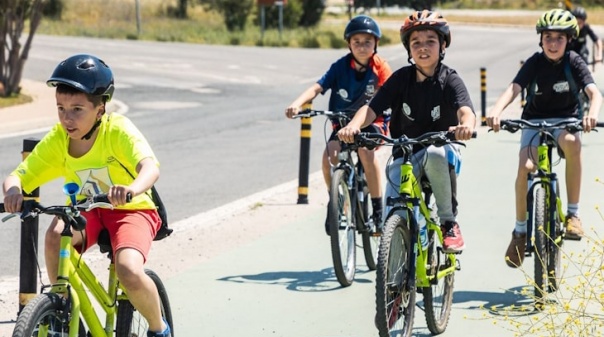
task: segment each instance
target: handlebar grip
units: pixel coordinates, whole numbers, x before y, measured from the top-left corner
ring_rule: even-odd
[[[109,199],[107,195],[108,194],[102,193],[104,194],[98,194],[93,196],[93,202],[95,202],[110,203]],[[132,194],[130,193],[128,193],[126,197],[126,200],[127,202],[131,202],[132,198]]]
[[[71,224],[72,228],[73,228],[80,231],[85,229],[87,222],[86,218],[84,217],[80,214],[77,215],[72,218],[73,220]]]
[[[604,122],[597,122],[596,125],[596,127],[604,127]]]
[[[0,213],[5,213],[4,203],[0,203]]]

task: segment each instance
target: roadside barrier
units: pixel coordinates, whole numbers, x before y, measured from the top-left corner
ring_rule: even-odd
[[[486,68],[481,66],[480,71],[481,95],[481,126],[485,126],[487,125],[486,120]]]
[[[38,234],[39,222],[37,217],[24,219],[20,225],[21,234],[20,235],[20,262],[19,285],[19,314],[27,303],[37,295],[37,280],[36,268],[38,265],[37,259],[38,243]],[[30,138],[23,139],[23,145],[22,158],[25,159],[33,150],[39,140]],[[29,200],[33,199],[39,201],[39,188],[37,188],[30,194],[23,192],[24,199]]]
[[[309,173],[310,156],[311,126],[311,117],[302,117],[301,119],[300,142],[299,174],[298,199],[296,204],[308,204]],[[308,102],[302,106],[303,110],[312,108],[312,102]]]

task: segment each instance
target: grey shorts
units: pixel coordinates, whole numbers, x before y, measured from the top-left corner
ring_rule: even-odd
[[[532,147],[537,147],[539,142],[539,136],[537,130],[529,129],[523,129],[521,136],[521,149],[531,146]],[[530,122],[540,122],[545,121],[551,123],[555,123],[559,121],[569,119],[567,118],[548,118],[544,119],[531,119]],[[553,136],[557,142],[560,136],[565,130],[561,129],[557,129],[552,132]],[[580,141],[581,137],[581,132],[577,132],[575,135]],[[571,118],[576,119],[577,118]]]

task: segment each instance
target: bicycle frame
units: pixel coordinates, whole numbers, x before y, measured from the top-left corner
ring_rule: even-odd
[[[419,236],[419,232],[418,219],[413,211],[415,207],[419,207],[419,212],[425,217],[426,221],[427,231],[434,231],[438,236],[438,238],[442,243],[443,235],[439,225],[432,218],[431,211],[428,207],[422,195],[421,185],[413,173],[413,168],[409,154],[405,154],[403,162],[401,166],[401,175],[399,193],[399,198],[388,198],[387,205],[394,207],[389,211],[388,218],[393,213],[402,211],[408,215],[407,217],[411,232],[412,244],[413,250],[409,256],[413,256],[416,263],[411,265],[411,271],[409,274],[415,276],[410,284],[420,287],[429,287],[437,282],[437,280],[455,271],[457,266],[455,254],[447,254],[451,263],[450,267],[440,270],[434,275],[428,275],[426,267],[428,259],[428,250],[422,248]]]
[[[538,160],[537,165],[537,169],[535,173],[529,173],[527,178],[529,183],[527,194],[527,233],[533,233],[534,196],[534,189],[538,186],[543,186],[546,196],[546,205],[548,212],[548,225],[543,229],[550,240],[547,242],[559,245],[562,240],[562,236],[553,238],[550,234],[555,233],[556,220],[563,222],[565,218],[562,211],[562,203],[557,193],[558,178],[556,173],[552,172],[552,161],[551,161],[554,145],[551,143],[555,141],[546,133],[540,130],[539,137],[539,144],[537,148]],[[527,244],[526,253],[529,257],[534,251],[534,245],[531,237],[527,235]],[[559,218],[556,219],[556,212]],[[550,206],[557,205],[554,207]]]
[[[125,294],[119,285],[113,261],[109,266],[108,287],[106,291],[71,243],[72,234],[70,226],[66,226],[61,235],[58,274],[57,282],[51,286],[50,293],[68,294],[71,302],[71,318],[69,329],[69,337],[78,337],[79,322],[82,317],[86,323],[92,336],[104,336],[109,337],[113,336],[117,309],[117,300],[126,298]],[[86,293],[88,289],[106,314],[105,326],[103,326],[96,311],[92,306],[91,297]]]
[[[361,204],[363,201],[360,197],[362,194],[361,178],[363,174],[364,169],[358,157],[356,164],[352,157],[353,152],[356,152],[352,145],[340,141],[341,149],[338,156],[339,161],[335,169],[344,169],[348,174],[348,179],[347,183],[352,205],[352,214],[357,215],[357,222],[362,221],[364,226],[365,225],[364,221],[366,214],[363,214],[363,208]],[[365,228],[357,228],[357,232],[363,229]]]

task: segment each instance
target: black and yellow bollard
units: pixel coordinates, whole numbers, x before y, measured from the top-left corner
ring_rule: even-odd
[[[481,92],[481,126],[485,126],[487,125],[486,120],[486,68],[481,66],[480,70]]]
[[[38,244],[38,231],[39,225],[37,217],[24,219],[21,224],[20,245],[20,263],[19,286],[19,314],[27,303],[37,295],[37,276],[36,272]],[[39,140],[31,139],[23,139],[23,147],[22,158],[25,159],[33,150]],[[29,194],[23,192],[24,200],[32,199],[39,200],[39,189],[37,188]]]
[[[302,117],[301,120],[300,143],[299,173],[298,199],[297,204],[308,204],[309,176],[310,149],[311,133],[311,117]],[[312,108],[312,103],[307,103],[302,106],[303,110]]]

